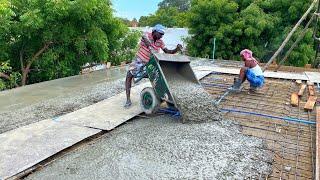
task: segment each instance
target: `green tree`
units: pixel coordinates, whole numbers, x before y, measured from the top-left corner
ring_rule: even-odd
[[[214,37],[217,37],[219,40],[219,48],[218,55],[224,58],[231,53],[227,51],[232,47],[232,39],[229,37],[232,31],[233,31],[232,26],[233,23],[239,16],[237,12],[238,8],[238,4],[234,2],[227,0],[193,0],[191,6],[191,8],[188,21],[189,21],[189,33],[192,34],[192,38],[188,42],[188,50],[191,55],[205,57],[210,55],[212,51],[212,46]]]
[[[139,26],[142,27],[149,26],[148,17],[150,16],[141,16],[139,19]]]
[[[129,19],[125,18],[119,18],[121,21],[129,27],[131,25],[131,21]]]
[[[175,7],[176,8],[180,11],[186,11],[190,8],[190,4],[191,0],[164,0],[158,4],[159,9],[166,9],[171,7]]]
[[[48,0],[1,0],[2,4],[8,4],[9,10],[4,14],[10,17],[6,27],[8,31],[0,37],[1,45],[7,48],[0,56],[11,65],[13,72],[20,72],[22,76],[21,81],[21,85],[78,74],[82,66],[86,63],[100,62],[108,60],[115,61],[110,54],[123,48],[122,43],[118,40],[125,37],[128,30],[127,26],[118,19],[113,17],[110,0],[91,0],[93,1],[81,0],[74,1],[66,0],[58,0],[54,1]],[[1,5],[0,13],[4,10]]]
[[[137,51],[138,46],[137,45],[138,41],[142,35],[140,31],[137,31],[133,30],[129,32],[125,35],[126,36],[119,40],[120,44],[120,48],[119,48],[111,53],[110,58],[111,59],[112,59],[113,64],[118,65],[123,61],[130,62],[134,57]]]
[[[12,71],[12,67],[10,65],[8,50],[9,49],[8,42],[10,42],[10,37],[6,35],[11,32],[10,31],[11,19],[14,15],[14,12],[11,10],[9,1],[4,0],[0,0],[0,53],[0,90],[3,90],[9,88],[16,87],[19,80],[20,74]]]
[[[310,0],[251,0],[193,0],[191,6],[190,13],[187,17],[189,26],[189,33],[193,35],[188,41],[188,49],[190,54],[194,56],[200,56],[204,57],[212,55],[212,44],[214,38],[216,38],[218,47],[216,54],[218,58],[229,59],[240,59],[238,55],[241,49],[248,48],[252,49],[256,56],[261,60],[265,61],[269,59],[285,38],[288,33],[310,5]],[[311,28],[300,44],[300,46],[293,51],[287,63],[291,65],[301,66],[311,61],[315,51],[312,47]],[[287,46],[288,49],[301,30],[296,33],[294,37]]]
[[[166,8],[161,8],[157,10],[155,14],[148,16],[141,16],[139,22],[140,26],[153,26],[160,23],[167,27],[186,27],[187,23],[186,18],[187,12],[179,12],[179,10],[175,7],[170,7]]]
[[[148,16],[141,16],[139,20],[139,25],[142,26],[154,26],[154,25],[159,23],[164,25],[167,27],[187,27],[187,18],[188,14],[187,10],[189,10],[190,6],[191,0],[164,0],[158,4],[158,9],[155,14],[151,14]]]
[[[313,41],[314,43],[313,34],[313,29],[309,28],[305,36],[299,44],[292,52],[289,56],[287,61],[283,64],[288,65],[290,65],[303,67],[306,64],[312,64],[315,56],[315,51],[313,48]],[[302,32],[302,28],[299,28],[292,38],[288,43],[288,44],[283,52],[283,54],[287,52],[287,51],[298,37],[298,35]],[[291,29],[291,28],[288,27],[285,31],[287,35]],[[282,37],[278,37],[277,41],[282,41]]]

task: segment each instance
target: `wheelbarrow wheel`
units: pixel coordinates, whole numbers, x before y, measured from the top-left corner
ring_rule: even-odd
[[[156,95],[152,87],[147,87],[143,89],[140,94],[140,103],[141,107],[146,114],[152,114],[156,112],[159,108],[160,104],[160,100],[159,99]]]

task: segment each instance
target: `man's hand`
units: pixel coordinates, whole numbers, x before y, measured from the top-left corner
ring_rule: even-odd
[[[183,50],[183,46],[180,44],[179,43],[176,47],[177,51],[182,51]]]
[[[170,54],[174,54],[178,52],[179,51],[183,52],[182,51],[183,47],[181,44],[178,44],[175,49],[171,50],[169,50],[166,48],[163,49],[164,52]]]

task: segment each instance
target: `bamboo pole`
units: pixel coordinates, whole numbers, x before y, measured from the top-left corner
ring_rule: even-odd
[[[303,21],[304,20],[305,20],[307,16],[314,7],[318,0],[314,0],[313,2],[308,9],[300,19],[288,35],[279,48],[270,59],[264,67],[263,70],[264,72],[274,60],[279,54],[283,49],[292,36],[295,31],[296,31],[299,26]]]

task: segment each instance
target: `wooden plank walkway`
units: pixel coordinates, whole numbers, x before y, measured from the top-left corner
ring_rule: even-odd
[[[0,149],[0,179],[5,179],[10,177],[29,168],[45,159],[78,142],[88,137],[100,132],[100,130],[65,124],[48,119],[4,133],[0,135],[0,140],[1,144]]]
[[[131,95],[132,105],[129,109],[124,108],[124,105],[126,97],[125,92],[123,92],[117,95],[87,107],[83,108],[60,117],[56,119],[57,121],[74,125],[99,129],[104,130],[111,130],[130,119],[143,112],[139,103],[140,97],[140,93],[144,87],[151,87],[151,85],[148,81],[148,83],[144,83],[134,87],[131,90]]]

